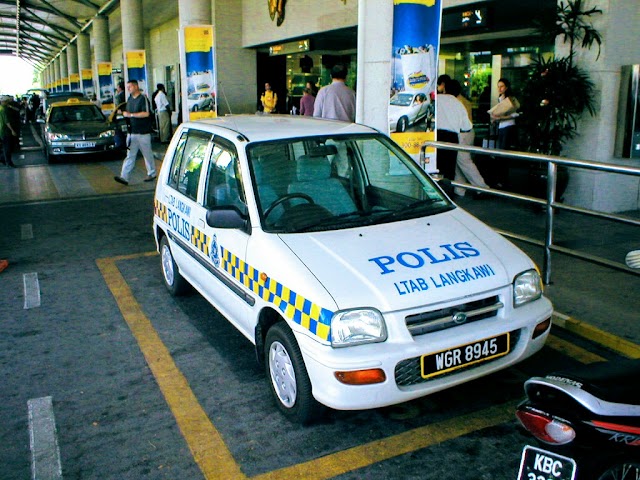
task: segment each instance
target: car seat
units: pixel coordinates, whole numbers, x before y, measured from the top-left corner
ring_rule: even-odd
[[[288,188],[288,193],[302,193],[310,196],[316,204],[325,208],[334,215],[339,215],[356,211],[355,203],[339,180],[331,177],[331,164],[325,156],[315,156],[303,155],[298,158],[296,167],[297,181],[290,184]]]

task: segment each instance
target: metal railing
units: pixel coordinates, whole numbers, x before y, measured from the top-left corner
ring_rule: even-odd
[[[640,176],[640,168],[614,165],[590,161],[568,159],[564,157],[460,145],[446,142],[431,141],[424,144],[421,149],[420,162],[424,166],[426,148],[433,147],[448,150],[463,151],[487,156],[514,159],[534,163],[542,163],[547,165],[546,199],[538,198],[491,188],[491,189],[476,187],[466,183],[451,182],[452,186],[464,188],[469,190],[543,206],[545,210],[545,237],[543,241],[505,231],[499,231],[502,235],[517,240],[542,247],[544,251],[544,257],[542,269],[542,278],[545,285],[549,285],[551,280],[551,251],[557,252],[594,263],[633,274],[640,275],[640,271],[632,269],[621,263],[554,244],[554,216],[556,211],[563,210],[579,214],[640,227],[640,220],[626,216],[608,213],[564,204],[556,200],[557,182],[557,167],[562,166],[636,176]]]

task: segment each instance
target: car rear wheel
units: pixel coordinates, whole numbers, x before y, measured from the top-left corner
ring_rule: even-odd
[[[272,326],[267,333],[265,345],[265,366],[271,390],[280,411],[290,420],[300,423],[309,423],[315,419],[322,413],[323,407],[315,399],[312,394],[312,388],[299,347],[291,330],[283,321]]]
[[[623,462],[611,467],[599,477],[599,480],[635,480],[640,478],[640,463],[633,462],[629,463],[627,462]]]
[[[163,236],[160,243],[160,248],[161,262],[164,282],[171,295],[176,296],[180,295],[186,292],[188,284],[179,271],[178,267],[173,258],[171,250],[166,236]]]
[[[408,127],[408,119],[405,115],[399,119],[397,124],[396,131],[401,133],[406,131]]]

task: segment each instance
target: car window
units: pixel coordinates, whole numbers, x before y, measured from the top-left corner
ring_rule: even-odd
[[[180,192],[193,200],[197,200],[198,186],[199,180],[209,141],[211,140],[211,134],[195,130],[191,130],[183,133],[179,141],[172,160],[168,184]]]
[[[245,198],[241,172],[238,161],[238,157],[234,146],[217,141],[212,148],[210,165],[206,184],[205,199],[205,207],[210,208],[218,206],[234,206],[244,213],[245,209]]]

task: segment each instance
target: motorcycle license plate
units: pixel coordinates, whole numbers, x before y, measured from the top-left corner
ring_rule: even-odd
[[[91,148],[96,146],[95,142],[75,142],[74,147],[79,149],[82,148]]]
[[[539,448],[526,445],[523,450],[518,478],[518,480],[574,480],[576,473],[576,464],[574,460]]]
[[[424,355],[421,359],[421,372],[423,378],[431,378],[446,373],[474,364],[490,360],[508,354],[510,350],[510,337],[508,333],[499,336],[485,339],[432,354]]]

